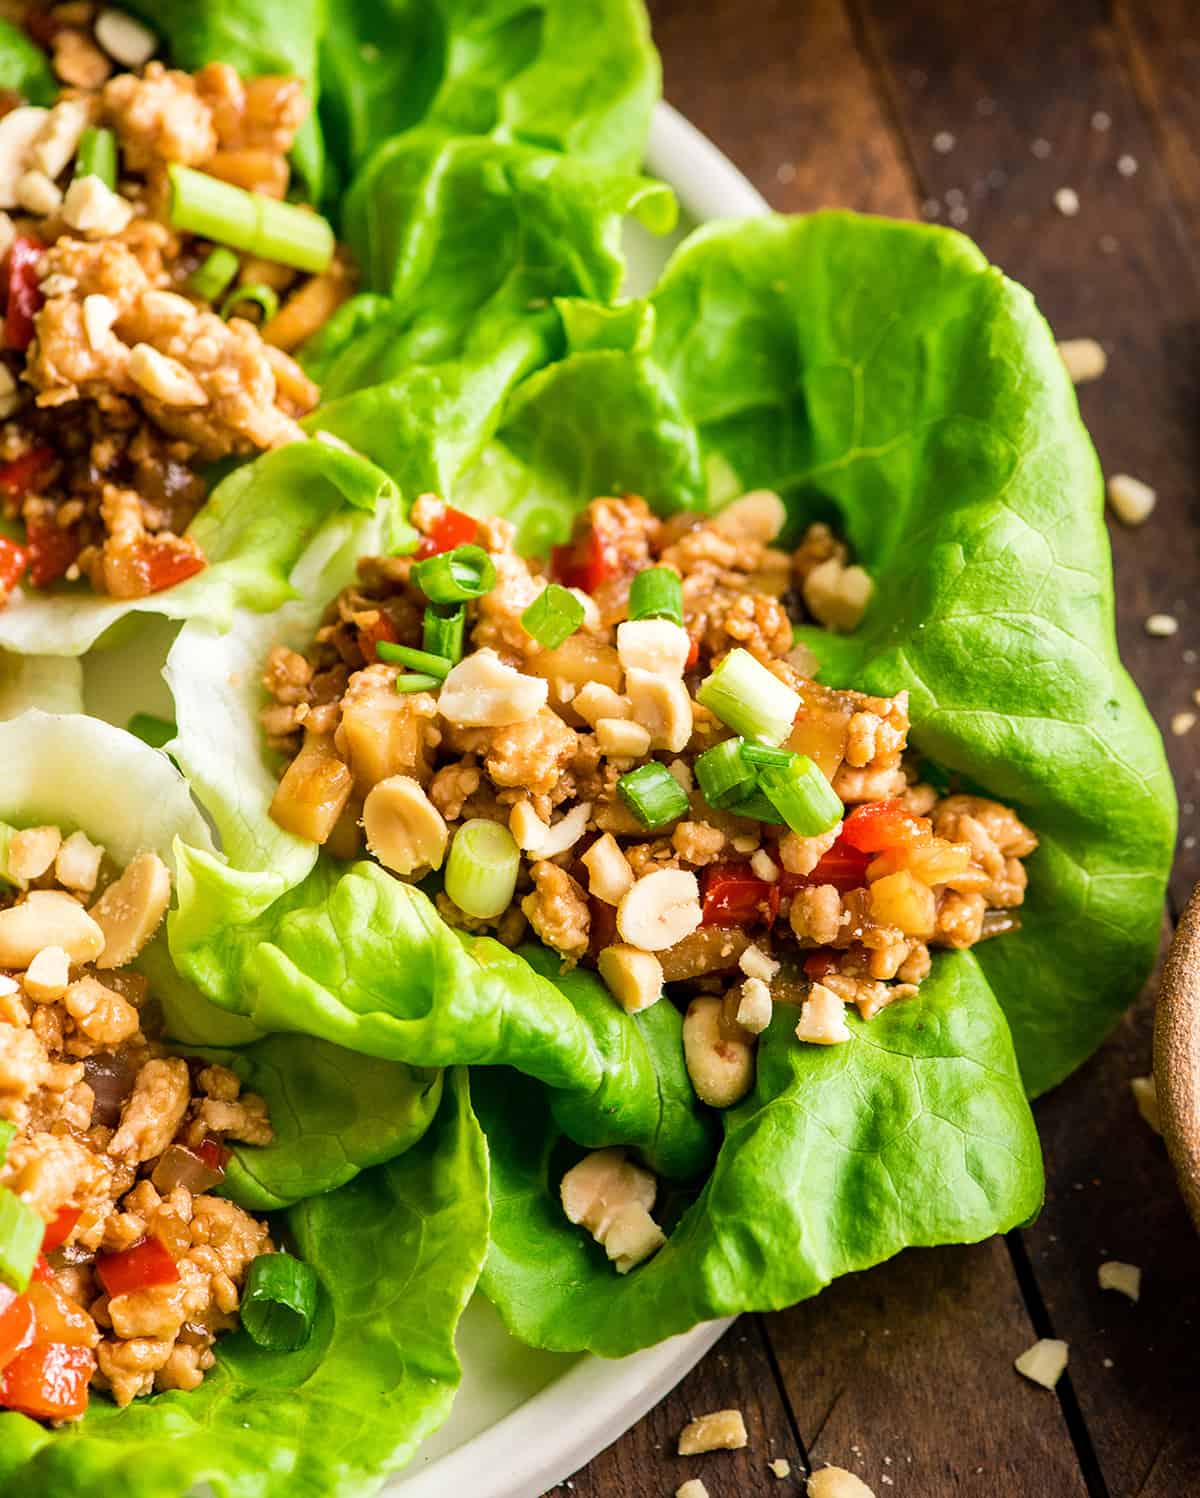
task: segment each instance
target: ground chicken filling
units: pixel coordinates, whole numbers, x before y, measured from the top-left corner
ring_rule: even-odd
[[[13,534],[0,537],[0,607],[20,583],[42,589],[62,579],[86,581],[96,591],[125,600],[164,590],[202,570],[206,558],[186,529],[207,496],[204,466],[217,459],[251,455],[304,437],[297,421],[316,406],[319,392],[290,355],[352,291],[351,275],[340,250],[326,269],[312,276],[270,258],[232,251],[174,227],[168,167],[176,164],[278,204],[289,188],[288,151],[311,106],[301,79],[281,76],[242,79],[229,64],[213,62],[191,75],[152,60],[158,41],[142,24],[108,7],[72,2],[51,7],[9,4],[5,10],[47,51],[64,91],[52,109],[36,108],[10,92],[0,96],[0,302],[4,310],[0,366],[0,516]],[[97,137],[111,148],[114,162],[108,181]]]
[[[86,1411],[89,1387],[108,1391],[119,1406],[157,1390],[194,1389],[213,1365],[215,1338],[238,1325],[239,1294],[252,1260],[274,1250],[266,1225],[210,1191],[223,1179],[227,1140],[263,1145],[273,1138],[264,1103],[227,1068],[170,1053],[156,1038],[156,1013],[144,978],[127,966],[152,936],[167,911],[169,872],[154,853],[142,853],[119,874],[85,834],[44,826],[17,832],[9,842],[7,870],[24,888],[10,889],[0,904],[0,1138],[7,1138],[0,1183],[45,1223],[42,1250],[28,1288],[20,1295],[0,1283],[0,1406],[52,1421],[77,1419]]]
[[[515,944],[531,933],[572,964],[594,966],[618,1003],[633,1013],[668,995],[684,1009],[684,1053],[697,1096],[714,1107],[730,1107],[753,1086],[755,1043],[779,1004],[792,1005],[802,1043],[848,1043],[847,1005],[866,1020],[916,993],[937,947],[962,949],[1016,926],[1035,838],[1010,808],[980,796],[933,786],[908,748],[907,693],[887,699],[819,685],[811,652],[793,642],[799,619],[843,631],[855,629],[870,599],[871,581],[825,525],[812,525],[791,554],[773,545],[787,519],[780,497],[766,491],[746,495],[712,517],[684,514],[660,521],[639,497],[594,499],[548,567],[517,555],[508,521],[470,518],[425,495],[411,517],[423,537],[413,556],[364,558],[304,654],[279,645],[268,658],[263,726],[287,761],[271,811],[279,824],[348,858],[365,848],[402,878],[442,875],[436,906],[450,924]],[[617,1151],[601,1151],[563,1194],[569,1217],[593,1230],[619,1268],[630,1268],[663,1240],[650,1215],[655,1181]],[[452,606],[455,567],[480,596]]]

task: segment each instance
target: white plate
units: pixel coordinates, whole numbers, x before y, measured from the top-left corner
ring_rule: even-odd
[[[590,1356],[551,1354],[531,1349],[509,1337],[492,1308],[478,1296],[465,1315],[457,1340],[464,1369],[463,1384],[448,1422],[420,1448],[411,1465],[386,1488],[395,1498],[535,1498],[577,1470],[630,1427],[696,1364],[730,1323],[710,1323],[635,1356],[611,1362]],[[673,247],[697,224],[716,217],[743,217],[764,214],[768,206],[735,167],[676,111],[661,103],[654,117],[647,153],[647,171],[671,185],[681,202],[681,225],[673,235],[658,240],[635,224],[626,232],[630,295],[651,290]],[[178,626],[166,620],[145,620],[134,640],[89,656],[85,669],[85,710],[123,726],[137,710],[172,716],[170,697],[158,673]]]
[[[449,1421],[420,1450],[407,1470],[385,1490],[399,1498],[535,1498],[572,1474],[623,1433],[675,1386],[720,1337],[730,1322],[709,1323],[634,1356],[617,1361],[537,1352],[511,1339],[488,1304],[479,1298],[469,1307],[458,1337],[465,1378]],[[761,196],[717,148],[668,105],[657,106],[647,150],[647,171],[673,186],[683,209],[680,229],[667,239],[657,239],[635,225],[626,233],[630,293],[642,293],[653,287],[672,248],[697,224],[710,219],[759,215],[769,211]]]

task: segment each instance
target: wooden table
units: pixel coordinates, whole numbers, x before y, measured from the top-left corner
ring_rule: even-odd
[[[1181,839],[1167,919],[1173,921],[1200,871],[1200,730],[1172,735],[1172,716],[1193,710],[1200,681],[1197,543],[1200,527],[1200,2],[1187,0],[650,0],[668,98],[732,158],[778,210],[801,211],[832,205],[961,225],[1006,272],[1032,289],[1059,337],[1096,336],[1109,351],[1109,373],[1079,395],[1106,472],[1135,474],[1156,486],[1159,506],[1142,529],[1112,528],[1122,653],[1164,731],[1182,802]],[[1048,1203],[1034,1228],[974,1247],[911,1251],[786,1313],[742,1318],[691,1376],[650,1415],[573,1479],[570,1498],[667,1498],[686,1477],[701,1476],[712,1498],[802,1493],[804,1469],[832,1462],[858,1472],[881,1498],[1011,1495],[1018,1498],[1200,1498],[1200,1245],[1182,1210],[1162,1143],[1137,1116],[1127,1083],[1150,1068],[1152,1001],[1147,993],[1089,1065],[1037,1106],[1048,1172]],[[751,1437],[747,1450],[684,1460],[674,1455],[676,1436],[689,1416],[731,1405],[744,1410]],[[1011,1360],[1039,1335],[1070,1342],[1070,1373],[1051,1394],[1017,1377]],[[1143,1266],[1141,1304],[1097,1289],[1097,1265],[1109,1257]],[[1176,615],[1176,637],[1151,638],[1143,623],[1155,611]],[[1055,208],[1055,192],[1069,186],[1079,197],[1074,216]],[[766,1462],[787,1458],[795,1476],[779,1481]]]

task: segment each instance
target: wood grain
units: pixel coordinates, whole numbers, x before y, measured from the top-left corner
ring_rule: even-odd
[[[1037,1339],[1001,1239],[968,1248],[911,1250],[873,1271],[837,1281],[816,1299],[770,1319],[771,1335],[785,1387],[814,1466],[830,1463],[855,1471],[883,1498],[893,1488],[905,1498],[947,1498],[951,1495],[1056,1494],[1060,1498],[1083,1498],[1086,1493],[1057,1398],[1018,1378],[1011,1362]]]
[[[802,211],[829,204],[957,221],[1005,271],[1031,288],[1059,337],[1094,335],[1109,350],[1109,373],[1079,396],[1106,473],[1125,471],[1156,485],[1160,504],[1146,527],[1112,530],[1122,653],[1164,729],[1182,800],[1181,848],[1171,890],[1176,913],[1200,874],[1200,731],[1174,736],[1168,726],[1200,686],[1200,442],[1200,4],[1177,0],[954,0],[650,0],[668,96],[747,173],[776,209]],[[950,1498],[958,1493],[1036,1498],[1177,1498],[1200,1493],[1198,1249],[1161,1143],[1135,1112],[1127,1081],[1150,1070],[1151,997],[1147,995],[1091,1063],[1036,1108],[1046,1151],[1048,1198],[1041,1220],[1014,1243],[917,1252],[834,1285],[811,1303],[737,1327],[668,1401],[574,1479],[574,1495],[658,1498],[698,1474],[714,1497],[796,1491],[742,1458],[713,1457],[687,1469],[668,1453],[687,1413],[745,1399],[759,1430],[793,1432],[791,1451],[859,1470],[880,1498]],[[1058,1398],[1021,1381],[1010,1362],[1034,1336],[1055,1333],[1071,1342],[1071,1366]],[[1143,1299],[1135,1306],[1097,1287],[1096,1268],[1108,1256],[1143,1267]],[[1169,640],[1149,637],[1143,621],[1157,611],[1176,615],[1181,631]],[[1079,213],[1064,216],[1054,201],[1063,186],[1078,194]]]

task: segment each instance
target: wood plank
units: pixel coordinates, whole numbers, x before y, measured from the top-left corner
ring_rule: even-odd
[[[1092,1062],[1036,1107],[1051,1186],[1041,1219],[1023,1235],[1055,1332],[1071,1343],[1071,1378],[1111,1491],[1120,1498],[1166,1498],[1200,1492],[1200,1449],[1195,1420],[1195,1399],[1200,1386],[1200,1339],[1195,1312],[1197,1238],[1179,1197],[1165,1147],[1138,1115],[1128,1088],[1129,1078],[1150,1070],[1152,999],[1150,991]],[[1107,1258],[1136,1264],[1143,1269],[1142,1296],[1136,1305],[1097,1285],[1097,1269]]]
[[[1200,33],[1194,0],[1114,0],[1114,21],[1124,44],[1134,85],[1154,133],[1157,151],[1168,176],[1174,202],[1179,210],[1185,242],[1194,255],[1200,242]]]
[[[689,1478],[701,1477],[711,1498],[785,1498],[797,1492],[805,1457],[792,1432],[788,1411],[773,1377],[760,1319],[747,1316],[738,1320],[713,1351],[652,1412],[567,1483],[551,1491],[555,1498],[665,1498]],[[750,1439],[745,1449],[683,1458],[677,1455],[678,1435],[690,1419],[725,1408],[741,1409]],[[782,1481],[769,1470],[767,1463],[779,1459],[788,1461],[796,1478]]]
[[[1191,692],[1200,685],[1200,602],[1194,586],[1200,549],[1194,506],[1196,490],[1195,412],[1200,406],[1200,362],[1194,356],[1194,329],[1200,303],[1192,257],[1180,239],[1167,174],[1158,163],[1151,129],[1131,86],[1120,43],[1101,0],[1029,0],[1019,7],[994,2],[961,7],[925,0],[897,7],[885,0],[861,0],[865,33],[889,89],[892,109],[920,175],[923,197],[936,201],[943,222],[953,210],[991,259],[1033,291],[1059,337],[1097,336],[1110,352],[1108,375],[1080,391],[1081,405],[1107,473],[1130,472],[1158,488],[1159,508],[1140,530],[1112,526],[1117,582],[1119,635],[1125,660],[1165,728],[1176,713],[1195,710]],[[1168,752],[1188,810],[1172,889],[1178,906],[1200,875],[1195,808],[1200,788],[1199,731],[1178,738],[1167,732]],[[1150,638],[1145,618],[1161,611],[1177,616],[1181,628],[1173,639]],[[1079,212],[1069,218],[1055,208],[1055,193],[1064,186],[1078,194]],[[1127,156],[1137,167],[1124,176],[1118,163]]]
[[[835,1282],[817,1298],[769,1320],[771,1338],[786,1389],[815,1468],[829,1462],[855,1471],[883,1498],[892,1490],[906,1498],[948,1498],[952,1495],[1020,1494],[1024,1498],[1082,1498],[1086,1491],[1057,1399],[1016,1376],[1011,1361],[1036,1339],[1002,1239],[967,1248],[911,1250],[879,1268]]]
[[[799,6],[791,0],[711,0],[700,8],[691,0],[649,0],[654,32],[665,65],[665,96],[729,155],[774,206],[781,211],[806,211],[825,206],[851,207],[879,213],[913,217],[919,204],[911,174],[891,132],[840,0],[815,0]]]

